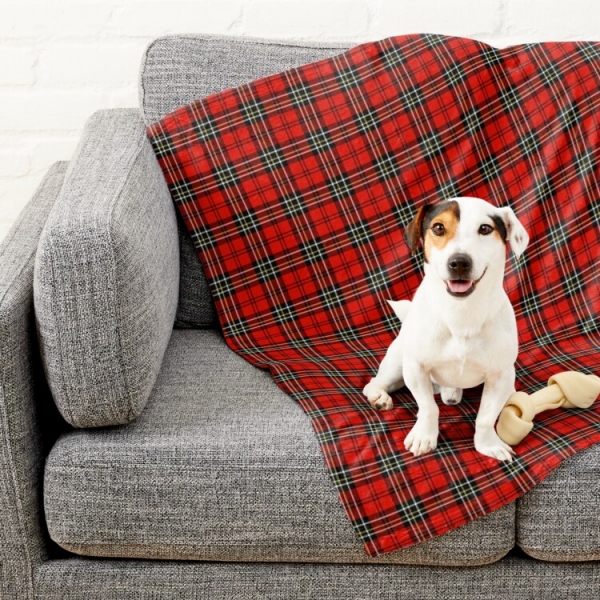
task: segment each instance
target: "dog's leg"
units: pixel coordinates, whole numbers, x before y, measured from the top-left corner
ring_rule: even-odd
[[[389,347],[384,358],[380,364],[377,374],[363,389],[363,393],[367,398],[371,406],[379,410],[388,410],[392,408],[393,403],[389,393],[401,388],[404,384],[402,373],[402,354],[400,337],[397,337]]]
[[[494,428],[495,423],[503,407],[514,390],[515,373],[514,367],[496,378],[486,380],[484,387],[479,410],[476,418],[474,443],[476,450],[485,455],[503,461],[511,462],[515,451],[500,439]]]
[[[429,373],[425,372],[421,365],[414,363],[407,363],[404,368],[404,375],[406,384],[416,400],[418,406],[417,421],[405,439],[405,448],[417,456],[428,453],[437,446],[439,409],[433,395],[433,385]]]

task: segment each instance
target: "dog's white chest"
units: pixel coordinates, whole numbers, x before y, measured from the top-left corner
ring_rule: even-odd
[[[444,343],[440,344],[439,353],[431,357],[429,367],[432,379],[438,384],[445,387],[463,388],[471,388],[483,383],[485,378],[487,355],[482,343],[478,339],[471,338],[449,337]]]

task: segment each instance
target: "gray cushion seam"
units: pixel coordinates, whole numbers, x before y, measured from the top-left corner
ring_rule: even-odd
[[[113,273],[115,284],[115,295],[118,299],[120,285],[118,275],[115,268],[116,264],[113,240],[113,213],[116,205],[121,198],[124,188],[128,180],[128,176],[133,166],[142,152],[146,139],[145,129],[144,129],[138,146],[132,158],[127,165],[126,174],[123,178],[109,209],[108,216],[109,221],[108,234],[110,242],[109,245],[112,257]],[[122,314],[120,314],[120,303],[115,301],[112,306],[116,306],[117,326],[115,331],[118,345],[118,358],[121,371],[128,404],[128,418],[130,421],[135,412],[132,402],[131,386],[127,374],[123,358],[123,347],[121,333]]]
[[[59,387],[64,390],[65,374],[62,345],[61,336],[57,336],[57,342],[58,350],[57,354],[60,364],[60,368],[58,374]],[[49,267],[51,270],[51,281],[56,281],[54,266],[56,263],[56,255],[53,241],[51,236],[47,241],[49,252],[53,255],[53,259],[50,262]],[[64,411],[68,413],[70,421],[74,421],[74,415],[71,408],[71,404],[67,403]],[[54,294],[51,293],[50,302],[53,303]],[[55,310],[53,309],[51,314],[55,314]],[[64,396],[64,391],[60,394]]]

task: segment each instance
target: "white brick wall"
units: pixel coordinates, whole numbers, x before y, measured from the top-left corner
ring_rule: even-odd
[[[209,33],[299,40],[362,41],[423,31],[472,37],[500,47],[510,44],[548,40],[600,39],[600,2],[594,0],[183,0],[0,0],[0,240],[34,190],[49,164],[71,158],[84,122],[98,108],[128,107],[137,105],[137,79],[140,59],[145,46],[156,36],[171,33]]]

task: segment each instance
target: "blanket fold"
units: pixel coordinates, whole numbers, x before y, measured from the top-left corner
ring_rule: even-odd
[[[404,450],[403,440],[415,421],[416,405],[406,389],[396,393],[392,411],[376,412],[360,394],[401,325],[386,300],[410,299],[420,281],[420,258],[410,256],[401,233],[420,205],[458,196],[478,196],[498,205],[511,205],[531,236],[530,246],[521,260],[510,259],[504,285],[516,311],[521,349],[517,365],[518,388],[531,391],[556,372],[567,370],[600,372],[598,321],[600,302],[598,262],[600,131],[600,44],[583,42],[534,44],[499,50],[469,39],[416,34],[360,45],[342,54],[204,98],[180,108],[147,129],[175,202],[197,247],[229,346],[256,366],[269,369],[275,380],[310,416],[332,478],[348,516],[369,555],[395,550],[446,532],[509,503],[543,479],[568,456],[600,440],[600,409],[553,411],[540,416],[510,465],[482,456],[473,447],[474,423],[481,389],[469,390],[460,405],[440,407],[440,438],[435,452],[417,459]]]

